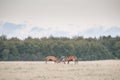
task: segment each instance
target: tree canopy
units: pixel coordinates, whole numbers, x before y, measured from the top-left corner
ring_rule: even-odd
[[[77,56],[79,60],[96,60],[113,59],[120,59],[120,37],[118,36],[114,37],[108,36],[102,36],[99,38],[85,38],[81,36],[76,36],[72,38],[62,37],[55,37],[51,36],[47,38],[47,37],[40,38],[35,38],[29,37],[23,40],[21,40],[16,37],[12,37],[11,39],[7,39],[6,35],[1,35],[0,38],[0,60],[3,61],[33,61],[44,60],[45,57],[50,55],[55,56],[59,58],[62,56],[68,56],[73,55]]]

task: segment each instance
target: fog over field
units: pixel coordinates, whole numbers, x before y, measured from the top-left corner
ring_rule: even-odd
[[[64,63],[55,64],[51,62],[48,62],[48,64],[45,64],[45,62],[33,61],[10,61],[6,62],[2,61],[0,63],[0,80],[120,80],[120,60],[105,60],[101,61],[79,61],[79,63],[75,65],[72,61],[70,64],[62,64]]]

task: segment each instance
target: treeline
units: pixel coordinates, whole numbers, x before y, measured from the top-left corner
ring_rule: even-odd
[[[29,37],[23,40],[21,40],[16,37],[12,37],[11,39],[6,39],[8,38],[4,35],[1,35],[0,38],[0,61],[35,61],[44,60],[45,57],[51,55],[55,56],[59,58],[62,56],[66,56],[73,55],[77,56],[79,60],[96,60],[113,59],[120,59],[120,37],[118,36],[114,37],[108,36],[104,36],[97,38],[85,38],[81,36],[76,36],[72,38],[62,37],[56,37],[50,36],[49,38],[45,37],[38,39],[40,38],[35,38]]]

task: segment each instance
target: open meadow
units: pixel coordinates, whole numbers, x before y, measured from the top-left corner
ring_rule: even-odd
[[[120,80],[120,60],[102,60],[100,61],[79,61],[78,64],[73,64],[75,63],[70,62],[70,64],[62,64],[64,63],[55,64],[49,61],[47,65],[45,62],[39,61],[1,61],[0,64],[0,80]]]

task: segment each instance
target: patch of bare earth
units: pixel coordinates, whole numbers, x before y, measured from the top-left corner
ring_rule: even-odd
[[[74,63],[70,62],[70,64],[62,64],[64,63],[55,64],[50,62],[49,61],[47,65],[45,62],[34,61],[30,61],[24,62],[25,61],[18,62],[20,61],[8,62],[0,62],[0,80],[120,80],[120,60],[105,60],[101,61],[79,61],[79,63],[75,65]]]

